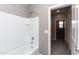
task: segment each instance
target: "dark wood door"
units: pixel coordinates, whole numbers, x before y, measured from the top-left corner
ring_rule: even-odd
[[[56,37],[57,41],[59,39],[65,40],[65,31],[64,20],[62,21],[56,21]]]

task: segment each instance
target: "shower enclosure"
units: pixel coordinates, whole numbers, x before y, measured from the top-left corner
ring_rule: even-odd
[[[26,18],[18,16],[3,12],[0,12],[0,55],[31,55],[38,54],[39,42],[39,17]]]

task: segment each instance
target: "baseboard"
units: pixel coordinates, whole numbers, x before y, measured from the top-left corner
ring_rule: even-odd
[[[40,53],[39,53],[39,55],[44,55]]]

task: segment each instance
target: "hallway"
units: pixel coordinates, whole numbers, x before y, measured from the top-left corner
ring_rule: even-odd
[[[68,45],[65,41],[61,40],[52,40],[51,47],[51,54],[54,55],[71,55],[71,53],[69,49]]]

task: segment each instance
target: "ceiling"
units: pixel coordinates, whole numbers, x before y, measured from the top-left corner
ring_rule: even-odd
[[[51,11],[51,15],[62,14],[66,14],[68,9],[70,6],[68,7],[58,9],[54,10]],[[57,12],[57,10],[61,11],[59,12]]]

